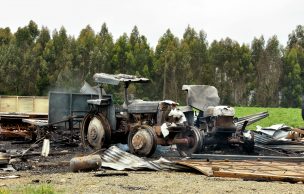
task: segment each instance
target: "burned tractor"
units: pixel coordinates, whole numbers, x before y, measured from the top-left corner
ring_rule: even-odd
[[[169,145],[176,144],[179,153],[184,156],[197,152],[202,148],[201,139],[199,129],[192,125],[193,117],[193,113],[192,109],[186,110],[182,112],[176,109],[176,103],[170,100],[158,101],[128,100],[128,88],[130,84],[137,83],[147,83],[150,81],[146,78],[140,78],[135,76],[123,74],[113,75],[102,73],[98,73],[94,75],[95,82],[100,86],[98,99],[93,99],[87,100],[90,110],[85,116],[82,122],[81,133],[81,137],[83,145],[94,149],[99,149],[107,146],[113,143],[127,143],[129,148],[130,152],[140,156],[151,156],[155,151],[157,145]],[[124,83],[124,103],[121,105],[114,105],[112,95],[106,94],[102,88],[103,84],[117,85],[120,83]]]
[[[241,128],[236,125],[237,119],[235,117],[235,111],[233,107],[227,106],[219,106],[220,99],[216,88],[212,86],[202,85],[184,85],[182,89],[187,91],[187,104],[192,107],[198,110],[198,114],[196,120],[194,121],[196,128],[197,126],[200,130],[202,141],[203,148],[209,148],[213,146],[221,147],[226,147],[232,145],[238,145],[242,146],[243,150],[248,153],[253,152],[254,148],[254,138],[253,134],[249,131],[245,132],[245,128],[247,124],[245,121]]]

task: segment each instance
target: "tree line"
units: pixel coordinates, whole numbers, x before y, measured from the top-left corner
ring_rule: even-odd
[[[218,89],[222,104],[246,106],[283,107],[301,107],[301,97],[304,91],[304,26],[300,25],[289,34],[287,46],[283,47],[275,35],[265,41],[263,36],[253,38],[251,44],[240,44],[228,37],[208,43],[205,31],[197,31],[188,25],[181,39],[176,37],[169,29],[160,37],[155,49],[150,46],[145,36],[141,34],[136,26],[129,35],[124,33],[115,41],[104,22],[99,32],[95,32],[89,25],[82,29],[78,37],[68,35],[64,27],[52,32],[46,27],[39,28],[34,21],[30,21],[28,25],[21,27],[13,34],[9,28],[0,28],[0,95],[47,95],[49,90],[61,90],[77,92],[85,80],[94,85],[92,78],[95,72],[132,74],[150,78],[152,82],[148,85],[132,84],[129,91],[139,98],[154,100],[169,99],[184,103],[185,92],[181,91],[182,84],[196,84],[213,85]],[[119,97],[122,97],[122,90],[115,88],[105,88]]]

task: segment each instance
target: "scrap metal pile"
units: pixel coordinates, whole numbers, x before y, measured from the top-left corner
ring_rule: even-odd
[[[255,136],[255,143],[256,147],[258,147],[266,149],[280,154],[291,155],[303,155],[304,151],[304,129],[290,127],[283,124],[277,124],[269,127],[265,127],[263,128],[259,126],[257,128],[254,132]]]

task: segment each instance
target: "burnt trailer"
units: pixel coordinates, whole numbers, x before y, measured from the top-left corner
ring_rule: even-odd
[[[127,143],[129,148],[130,152],[140,156],[151,156],[155,151],[157,145],[169,145],[176,144],[179,153],[184,156],[199,152],[202,146],[200,132],[198,128],[193,125],[193,122],[185,122],[193,120],[193,110],[189,109],[182,112],[175,108],[177,103],[171,100],[157,101],[128,100],[128,88],[130,84],[138,83],[145,84],[151,81],[146,78],[138,77],[131,75],[121,74],[113,75],[102,73],[96,73],[93,78],[99,86],[99,98],[87,100],[90,110],[85,116],[82,122],[81,133],[81,138],[83,145],[95,149],[99,149],[107,146],[113,143]],[[104,93],[103,84],[117,85],[120,83],[124,84],[124,103],[120,105],[113,103],[113,95]],[[182,122],[177,122],[177,120],[182,120]]]
[[[56,142],[64,142],[71,143],[76,141],[74,140],[79,140],[79,130],[84,116],[89,110],[87,103],[87,99],[93,99],[99,96],[94,94],[75,93],[52,91],[50,91],[46,102],[48,107],[46,117],[42,119],[43,118],[27,118],[29,117],[22,118],[22,122],[26,124],[28,129],[32,129],[35,138],[31,138],[34,142],[36,139],[49,138]]]

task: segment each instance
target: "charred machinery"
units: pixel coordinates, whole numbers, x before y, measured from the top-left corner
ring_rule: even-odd
[[[238,128],[236,122],[238,121],[235,117],[235,111],[233,107],[219,105],[220,99],[216,88],[212,86],[202,85],[184,85],[183,90],[187,91],[187,104],[192,107],[198,110],[198,114],[195,122],[195,126],[199,128],[201,134],[203,147],[207,147],[216,146],[220,147],[230,145],[239,145],[243,147],[244,151],[248,152],[252,152],[254,148],[254,139],[253,134],[249,131],[245,132],[245,128],[247,123],[246,121],[241,128]]]
[[[129,148],[132,153],[142,156],[149,156],[153,154],[157,145],[169,145],[176,144],[178,150],[181,155],[188,155],[195,152],[199,152],[202,146],[200,133],[199,129],[193,126],[193,112],[192,108],[187,110],[181,111],[176,108],[177,103],[169,100],[161,101],[154,101],[132,100],[128,100],[128,88],[130,84],[137,83],[148,83],[149,79],[123,74],[113,75],[102,73],[98,73],[94,75],[95,82],[100,85],[99,98],[87,100],[90,110],[85,116],[82,123],[81,132],[81,138],[84,145],[95,149],[99,149],[113,143],[127,143]],[[102,87],[105,84],[117,85],[120,83],[124,83],[124,103],[120,105],[113,103],[113,95],[105,93]]]

